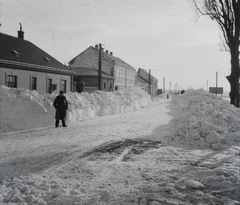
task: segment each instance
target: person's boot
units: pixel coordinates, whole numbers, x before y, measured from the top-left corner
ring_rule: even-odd
[[[58,127],[59,123],[59,120],[56,120],[55,125],[55,127]]]
[[[63,127],[67,127],[65,123],[65,122],[64,118],[62,121],[62,125]]]

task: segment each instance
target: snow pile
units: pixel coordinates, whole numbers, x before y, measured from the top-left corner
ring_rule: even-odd
[[[240,142],[240,110],[232,105],[229,104],[229,102],[215,95],[203,90],[189,90],[182,95],[173,96],[172,99],[181,108],[181,112],[179,116],[174,119],[175,129],[172,140],[182,141],[184,143],[189,142],[191,143],[196,142],[200,147],[204,147],[208,146],[214,149],[219,149],[226,144],[231,145]]]
[[[48,100],[43,96],[38,94],[38,92],[34,91],[25,90],[20,88],[19,89],[4,87],[6,86],[0,86],[0,112],[1,116],[0,127],[0,132],[6,132],[25,129],[29,129],[38,127],[47,126],[52,121],[52,117],[49,116],[54,114],[52,107],[52,102]]]
[[[100,190],[95,193],[91,193],[87,194],[81,192],[81,186],[80,186],[74,190],[66,185],[62,185],[62,184],[56,181],[52,180],[45,180],[40,177],[34,174],[31,179],[26,176],[21,176],[18,178],[15,177],[11,179],[3,180],[0,189],[0,201],[4,204],[20,205],[31,204],[45,205],[50,204],[54,205],[57,204],[62,204],[66,205],[71,204],[77,204],[82,205],[89,204],[100,204],[101,202],[104,204],[109,204],[115,200],[116,196],[112,195],[107,189],[105,191],[104,189]],[[13,188],[11,183],[15,183]]]
[[[96,91],[92,93],[84,93],[80,94],[76,93],[70,93],[66,95],[69,102],[69,108],[67,116],[67,120],[71,122],[76,122],[80,120],[85,119],[91,118],[97,116],[116,114],[134,111],[146,106],[151,103],[151,97],[144,91],[138,88],[128,88],[128,89],[111,92]]]
[[[56,93],[40,95],[38,92],[21,89],[9,88],[2,86],[0,88],[1,116],[0,132],[5,132],[28,129],[44,127],[55,124],[54,123],[55,110],[52,105],[53,101],[57,95]],[[67,112],[67,122],[76,123],[80,121],[98,116],[116,114],[134,111],[151,103],[151,97],[144,91],[138,88],[132,88],[114,92],[110,92],[96,91],[90,94],[88,93],[67,93],[66,96],[69,104],[69,108]]]

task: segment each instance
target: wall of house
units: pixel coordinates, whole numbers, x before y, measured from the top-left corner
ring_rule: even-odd
[[[106,91],[113,90],[121,90],[126,88],[127,87],[131,87],[135,86],[135,71],[127,68],[116,65],[115,64],[112,60],[106,57],[104,57],[104,55],[108,55],[104,50],[102,53],[102,71],[110,75],[115,77],[114,85],[113,86],[109,80],[108,79],[106,83],[104,80],[102,87],[102,90],[108,90]],[[74,61],[70,63],[71,67],[76,69],[79,67],[86,67],[98,69],[98,64],[99,52],[96,48],[92,47],[90,47],[84,51],[76,57]],[[105,88],[104,85],[104,81],[105,83]]]
[[[98,78],[96,77],[88,77],[74,76],[74,82],[83,82],[85,83],[85,87],[84,91],[89,92],[93,92],[94,90],[98,90]],[[102,78],[102,82],[101,87],[102,87],[102,91],[113,91],[114,80],[112,79]]]
[[[150,82],[151,80],[150,84],[151,82],[151,86],[150,91],[148,87],[148,93],[151,95],[155,96],[157,95],[158,85],[158,80],[154,77],[151,74]],[[138,76],[143,79],[147,82],[149,82],[149,74],[146,70],[139,68],[139,70],[137,72]]]
[[[115,67],[114,65],[114,70],[115,82],[114,87],[115,85],[115,91],[117,87],[118,90],[126,89],[124,88],[135,86],[135,71],[122,67],[116,65]]]
[[[61,84],[61,80],[66,80],[66,92],[70,92],[71,90],[71,76],[67,75],[53,74],[34,71],[22,70],[7,68],[2,68],[1,66],[0,73],[0,84],[6,86],[6,80],[8,75],[18,76],[17,77],[17,88],[31,89],[30,88],[30,78],[32,77],[36,77],[37,81],[37,88],[36,90],[41,94],[47,93],[47,80],[48,78],[52,79],[52,84],[56,84],[56,88],[55,92],[59,92],[60,90]]]
[[[73,62],[69,65],[74,68],[79,67],[86,67],[93,68],[97,67],[98,63],[98,60],[97,51],[92,50],[94,49],[89,49],[89,48],[87,49],[80,54],[75,58],[74,62]]]
[[[136,83],[135,86],[136,87],[138,87],[147,92],[148,92],[148,86],[145,84]]]
[[[103,79],[102,82],[102,91],[114,91],[114,80],[110,79]]]
[[[91,47],[87,49],[75,58],[75,59],[76,60],[69,65],[73,68],[81,67],[92,68],[98,69],[98,63],[99,55],[99,51],[92,47]],[[104,58],[104,51],[102,54],[102,71],[108,74],[113,76],[113,72],[114,64],[113,62],[106,58]]]

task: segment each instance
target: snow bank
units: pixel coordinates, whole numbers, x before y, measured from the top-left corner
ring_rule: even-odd
[[[1,133],[12,131],[43,127],[47,127],[50,125],[54,125],[55,110],[52,105],[53,101],[57,95],[56,93],[40,95],[38,92],[21,89],[9,88],[1,85],[0,90],[1,116],[0,129]],[[99,116],[123,113],[137,110],[151,103],[151,97],[144,91],[138,88],[128,88],[130,89],[121,90],[114,92],[110,92],[96,91],[90,94],[85,92],[80,94],[71,92],[66,94],[67,99],[69,103],[69,108],[67,112],[67,122],[74,123],[87,119]]]
[[[41,176],[33,175],[30,179],[26,176],[21,176],[18,178],[14,177],[11,179],[3,180],[0,189],[0,202],[3,202],[3,204],[20,205],[32,204],[45,205],[54,205],[61,204],[68,205],[77,204],[81,205],[101,204],[110,204],[117,197],[113,195],[109,191],[104,189],[100,190],[95,193],[87,194],[81,192],[81,185],[74,190],[67,185],[63,185],[57,181],[51,180],[43,180]],[[14,187],[12,187],[12,183],[14,183]]]
[[[214,149],[219,149],[226,144],[231,145],[240,142],[240,110],[232,105],[230,105],[228,101],[221,98],[220,97],[203,90],[188,90],[182,95],[172,96],[172,100],[181,108],[181,112],[179,116],[174,119],[174,126],[175,131],[172,139],[176,141],[176,140],[181,141],[184,143],[189,142],[191,143],[196,142],[197,145],[201,147],[210,147]]]
[[[80,120],[85,119],[91,118],[97,116],[109,115],[113,114],[117,114],[134,111],[146,106],[151,102],[151,97],[144,91],[138,88],[128,88],[128,89],[111,92],[96,91],[92,93],[84,93],[80,94],[76,93],[70,93],[66,95],[69,102],[69,108],[67,116],[67,120],[71,122],[76,122]]]

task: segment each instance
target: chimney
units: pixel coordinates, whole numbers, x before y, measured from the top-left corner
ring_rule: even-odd
[[[97,51],[98,49],[98,45],[96,43],[95,48]]]
[[[113,52],[110,52],[110,55],[113,55]]]
[[[107,53],[109,53],[107,49],[106,52]]]
[[[18,31],[18,38],[23,39],[24,39],[24,32],[22,30],[22,26],[20,22],[20,31]]]

